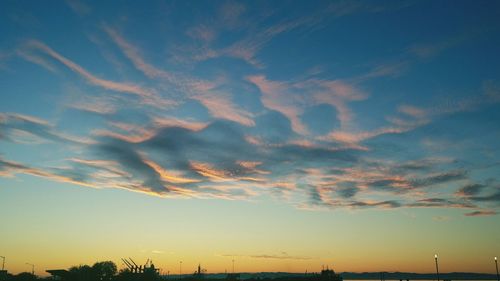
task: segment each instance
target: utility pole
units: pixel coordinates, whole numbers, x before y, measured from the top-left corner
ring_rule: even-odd
[[[497,257],[494,257],[495,264],[496,266],[497,280],[498,281],[500,281],[500,277],[498,268],[498,264]]]
[[[26,263],[26,265],[30,265],[32,268],[32,273],[34,276],[34,273],[35,269],[34,271],[35,265],[30,263]]]
[[[2,272],[4,269],[5,261],[5,257],[4,256],[0,256],[0,258],[4,259],[3,260],[2,265]]]
[[[435,261],[437,276],[437,281],[441,280],[440,279],[439,275],[438,260],[438,256],[439,255],[435,254]]]
[[[234,275],[234,263],[235,261],[233,257],[232,262],[232,272]]]

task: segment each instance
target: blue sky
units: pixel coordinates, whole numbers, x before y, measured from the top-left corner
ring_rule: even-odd
[[[96,188],[91,197],[105,196],[103,189],[132,191],[165,198],[164,205],[177,200],[196,208],[200,199],[209,199],[222,205],[228,199],[239,203],[257,202],[289,208],[291,214],[297,211],[348,211],[345,216],[361,216],[359,212],[417,212],[428,209],[437,220],[446,220],[451,216],[486,219],[485,224],[493,222],[500,206],[499,149],[500,121],[500,4],[495,1],[259,1],[245,2],[221,1],[130,1],[80,2],[4,1],[0,10],[0,87],[0,191],[13,198],[27,197],[33,191],[22,187],[48,184],[63,187]],[[65,200],[72,194],[47,188],[47,192]]]

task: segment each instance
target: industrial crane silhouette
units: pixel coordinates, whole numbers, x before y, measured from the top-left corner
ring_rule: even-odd
[[[152,260],[148,259],[144,265],[142,265],[138,266],[133,259],[129,257],[128,259],[124,258],[121,259],[131,272],[134,273],[138,274],[143,273],[147,273],[151,272],[157,274],[159,274],[159,269],[155,268],[154,264],[153,264]]]

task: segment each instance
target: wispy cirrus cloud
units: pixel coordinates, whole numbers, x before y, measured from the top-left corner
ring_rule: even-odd
[[[103,29],[120,48],[126,56],[133,64],[136,68],[142,72],[150,78],[155,78],[174,79],[170,73],[166,71],[160,69],[146,62],[145,61],[137,48],[128,42],[115,30],[108,25],[104,25]]]
[[[79,0],[65,0],[66,4],[77,14],[80,16],[84,16],[89,14],[92,10],[86,3]]]
[[[470,212],[465,214],[465,216],[472,217],[485,216],[489,216],[496,215],[497,213],[496,211],[488,210],[485,210],[481,211],[476,211]]]
[[[14,113],[0,113],[0,139],[7,139],[15,142],[18,141],[29,141],[37,142],[38,140],[45,141],[50,141],[80,144],[87,144],[91,142],[91,140],[69,135],[59,132],[48,122],[44,120],[31,116]],[[18,132],[24,133],[21,136]]]
[[[243,3],[233,2],[229,2],[222,4],[219,10],[219,20],[212,24],[212,28],[204,27],[204,34],[213,34],[213,30],[227,30],[231,31],[244,28],[249,31],[246,36],[223,47],[213,48],[206,46],[202,48],[195,48],[193,53],[189,53],[189,58],[200,61],[222,57],[230,57],[240,59],[253,66],[259,68],[264,68],[265,64],[257,57],[259,52],[276,37],[298,30],[302,32],[313,31],[323,28],[329,22],[352,15],[378,13],[400,9],[408,6],[411,4],[403,3],[396,5],[384,3],[385,4],[375,4],[368,1],[338,1],[327,5],[319,9],[312,10],[306,15],[287,16],[283,20],[271,25],[266,25],[262,24],[277,13],[277,11],[270,10],[263,13],[258,17],[253,17],[245,18],[245,12],[247,8]],[[212,31],[209,33],[205,32],[208,30]],[[197,38],[201,38],[198,34]]]
[[[454,77],[453,69],[446,69],[457,84],[448,88],[466,88],[473,93],[442,94],[447,90],[421,84],[428,73],[412,76],[427,67],[416,62],[428,62],[452,47],[458,49],[465,38],[433,44],[408,45],[414,38],[394,42],[394,46],[365,49],[351,35],[347,36],[334,26],[350,25],[355,16],[388,12],[406,8],[409,3],[375,3],[363,1],[340,1],[312,5],[299,9],[272,9],[235,2],[216,3],[207,18],[195,16],[186,23],[171,26],[168,17],[160,27],[141,32],[141,25],[131,28],[133,20],[106,18],[106,24],[88,26],[82,44],[96,44],[99,52],[88,52],[89,62],[81,62],[69,56],[72,44],[56,45],[53,38],[25,41],[13,53],[25,61],[39,65],[63,79],[50,87],[40,83],[41,91],[57,92],[47,100],[56,102],[55,109],[45,109],[39,116],[50,116],[53,123],[24,114],[0,113],[0,141],[21,148],[41,143],[62,152],[48,161],[30,165],[1,159],[1,176],[29,175],[83,186],[116,188],[163,197],[212,198],[228,200],[256,200],[269,195],[302,209],[350,209],[452,208],[465,211],[467,216],[495,215],[499,201],[496,182],[483,179],[497,174],[497,147],[488,137],[496,141],[496,114],[500,93],[496,75],[478,82],[470,77]],[[67,3],[82,18],[95,11],[76,0]],[[427,146],[440,131],[448,133],[441,142],[434,142],[434,151]],[[263,254],[253,258],[286,259],[295,257]],[[94,61],[111,63],[109,68],[95,70],[101,64],[90,64]],[[74,90],[77,86],[80,79],[87,83],[82,90]],[[474,122],[467,128],[475,133],[463,132],[464,122]],[[27,96],[23,102],[39,102],[39,98]],[[19,92],[10,90],[5,92],[11,98]],[[461,142],[459,153],[452,145]],[[412,92],[420,87],[425,88],[417,95]],[[444,78],[435,72],[432,79]],[[72,76],[61,76],[68,69]],[[362,42],[372,42],[368,35]],[[73,137],[75,132],[84,137]]]
[[[97,144],[90,147],[103,159],[73,161],[75,172],[80,173],[79,179],[91,179],[104,185],[110,179],[97,177],[94,169],[101,167],[116,167],[104,173],[113,175],[110,186],[166,197],[179,196],[233,199],[251,198],[263,193],[281,191],[300,208],[346,208],[355,209],[378,208],[390,209],[401,208],[476,208],[477,204],[451,198],[428,198],[425,190],[443,184],[448,184],[466,179],[467,172],[459,170],[451,170],[447,172],[425,175],[430,170],[435,170],[437,166],[453,163],[452,159],[431,158],[403,163],[382,164],[377,166],[359,160],[357,150],[341,149],[335,150],[306,146],[285,144],[263,148],[258,144],[247,142],[243,133],[245,128],[237,123],[230,124],[222,122],[201,128],[192,129],[171,125],[155,129],[149,137],[141,140],[133,141],[110,135],[100,137]],[[375,194],[388,194],[394,199],[386,200],[378,200],[368,199]],[[477,197],[477,202],[490,201],[490,197]],[[88,171],[77,169],[78,165],[93,167]],[[170,157],[161,159],[154,156],[157,152]],[[301,187],[301,181],[312,187],[305,189]],[[310,165],[318,167],[297,171]],[[60,172],[70,175],[71,168]],[[311,194],[303,198],[304,192]],[[417,177],[415,171],[423,174]],[[351,167],[355,162],[358,168]],[[332,170],[331,165],[339,167]],[[293,177],[297,172],[300,177]],[[112,161],[110,166],[106,161]]]
[[[355,86],[340,80],[325,80],[309,79],[304,81],[288,83],[289,82],[272,81],[263,76],[250,76],[246,79],[257,86],[262,94],[262,103],[268,108],[279,112],[288,117],[291,122],[293,130],[300,134],[307,134],[308,130],[300,118],[306,107],[322,104],[327,104],[333,106],[337,111],[337,117],[340,122],[341,127],[349,127],[349,122],[353,119],[353,114],[347,105],[350,102],[366,99],[366,94]],[[332,123],[337,120],[331,120]]]
[[[284,252],[280,253],[282,254],[263,254],[243,255],[239,254],[237,255],[225,254],[221,254],[218,256],[225,257],[238,257],[242,258],[261,259],[267,259],[288,260],[307,260],[314,259],[313,257],[303,256],[296,256],[288,255],[288,253]]]
[[[229,120],[237,122],[247,126],[254,126],[255,124],[252,118],[252,114],[246,111],[241,109],[233,104],[230,99],[230,96],[224,93],[215,91],[208,91],[204,92],[199,92],[191,96],[191,98],[198,101],[207,108],[214,118],[220,118]]]
[[[420,58],[427,59],[437,55],[447,49],[454,47],[468,39],[470,39],[474,34],[463,34],[457,35],[450,37],[444,39],[440,41],[429,43],[425,43],[415,44],[409,47],[409,52],[419,57]]]
[[[11,177],[17,174],[23,174],[38,177],[44,178],[49,180],[58,182],[74,184],[82,186],[91,187],[97,188],[98,186],[61,174],[54,171],[48,171],[43,169],[32,167],[16,162],[4,159],[0,156],[0,176],[5,177]]]
[[[181,100],[190,99],[198,101],[209,110],[210,114],[216,118],[221,118],[237,122],[249,126],[254,126],[251,113],[247,112],[236,105],[231,101],[231,95],[223,91],[217,90],[218,83],[204,80],[186,75],[170,72],[160,69],[145,61],[137,48],[128,42],[115,30],[108,26],[104,26],[104,29],[107,33],[134,65],[137,69],[143,73],[148,77],[154,79],[159,79],[164,82],[175,88],[175,90],[183,96],[178,96]]]
[[[117,82],[99,78],[89,72],[79,65],[58,53],[43,43],[32,39],[23,46],[27,51],[34,50],[40,51],[58,61],[82,77],[91,84],[106,89],[124,93],[132,94],[140,97],[142,101],[150,105],[167,106],[172,104],[172,101],[160,98],[153,90],[144,88],[136,84]],[[46,66],[46,63],[39,63],[44,60],[32,59],[30,61]],[[34,52],[31,54],[37,56]]]

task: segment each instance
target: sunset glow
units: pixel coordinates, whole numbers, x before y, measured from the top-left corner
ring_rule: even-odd
[[[121,258],[152,259],[164,274],[181,272],[192,274],[200,263],[211,273],[238,272],[318,272],[327,264],[338,272],[405,272],[435,273],[437,261],[441,272],[476,272],[496,274],[495,265],[500,249],[500,1],[233,1],[4,1],[0,2],[0,256],[5,257],[5,268],[12,273],[28,271],[46,277],[46,270],[111,260],[124,269]]]

